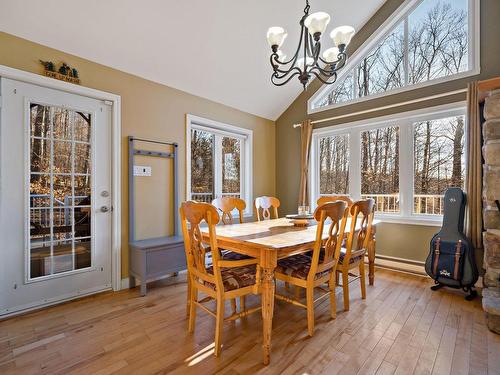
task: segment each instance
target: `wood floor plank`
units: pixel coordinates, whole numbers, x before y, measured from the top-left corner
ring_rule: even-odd
[[[337,290],[338,317],[331,320],[329,301],[325,299],[315,307],[316,330],[313,338],[307,335],[306,310],[281,302],[276,302],[273,329],[271,365],[262,366],[261,315],[257,313],[235,322],[223,324],[223,349],[220,358],[213,357],[215,320],[203,311],[198,311],[194,334],[187,333],[185,308],[186,294],[185,275],[151,284],[146,297],[139,297],[137,289],[91,296],[0,322],[0,374],[7,374],[102,374],[220,374],[229,375],[252,374],[432,374],[497,374],[500,367],[500,339],[487,329],[480,301],[466,302],[460,293],[446,290],[430,291],[431,279],[377,269],[375,286],[367,286],[367,299],[362,301],[358,281],[351,283],[350,311],[342,312],[342,290]],[[257,295],[247,300],[247,306],[256,306],[261,302]]]

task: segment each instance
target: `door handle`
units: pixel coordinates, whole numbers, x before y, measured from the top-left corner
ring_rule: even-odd
[[[100,209],[101,212],[105,213],[110,211],[110,208],[107,206],[101,206]]]

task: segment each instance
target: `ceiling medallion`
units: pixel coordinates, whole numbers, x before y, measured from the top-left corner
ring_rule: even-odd
[[[348,26],[341,26],[334,29],[330,33],[334,46],[324,51],[321,56],[321,44],[320,39],[330,21],[330,16],[324,12],[317,12],[309,15],[310,6],[307,0],[303,16],[300,21],[301,30],[299,44],[292,59],[286,60],[286,56],[280,49],[288,33],[281,27],[269,27],[267,34],[267,39],[272,51],[270,60],[273,71],[271,78],[272,83],[277,86],[282,86],[289,82],[296,75],[305,89],[312,75],[327,85],[335,82],[337,77],[337,71],[343,67],[347,59],[346,48],[355,33],[354,27]]]

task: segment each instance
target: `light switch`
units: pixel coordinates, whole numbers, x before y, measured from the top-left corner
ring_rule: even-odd
[[[152,174],[152,168],[149,166],[134,166],[134,173],[133,171],[134,176],[145,177],[151,176]]]

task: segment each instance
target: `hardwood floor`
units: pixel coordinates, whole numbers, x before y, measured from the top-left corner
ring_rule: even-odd
[[[0,374],[129,374],[171,373],[176,374],[216,373],[225,374],[337,374],[500,374],[500,337],[487,330],[480,301],[465,302],[461,293],[445,290],[433,292],[428,288],[433,284],[429,279],[377,269],[374,287],[367,287],[367,300],[361,300],[357,281],[352,284],[350,312],[343,312],[341,289],[337,290],[338,315],[336,320],[331,320],[328,299],[316,307],[316,329],[314,337],[308,337],[306,311],[280,301],[276,304],[273,331],[271,364],[266,367],[261,364],[261,316],[255,313],[242,320],[224,325],[222,354],[220,358],[213,357],[214,318],[199,310],[194,335],[187,334],[185,309],[186,287],[183,276],[151,284],[146,297],[139,297],[138,289],[97,295],[0,322]],[[259,302],[256,296],[246,304],[251,306]]]

